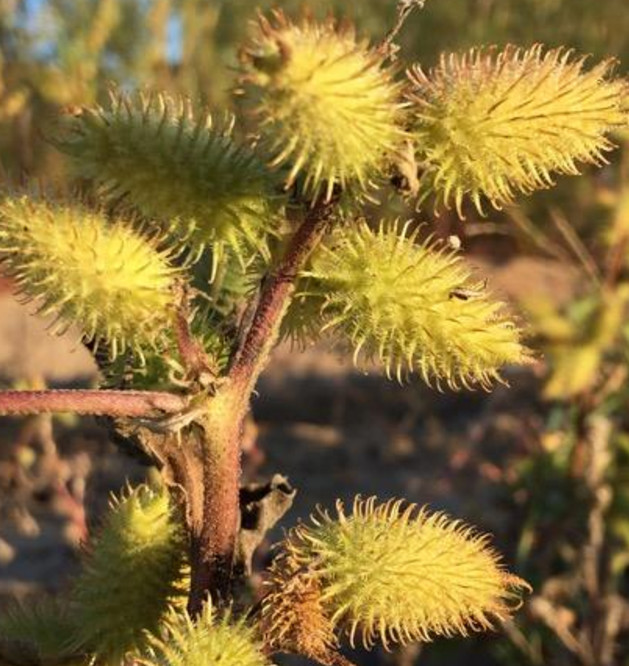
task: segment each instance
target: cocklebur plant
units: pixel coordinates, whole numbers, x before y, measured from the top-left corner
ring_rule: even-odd
[[[575,57],[571,51],[564,49],[545,50],[538,45],[526,50],[508,47],[501,51],[474,49],[467,53],[442,55],[438,66],[427,74],[417,65],[412,68],[409,75],[411,82],[410,100],[418,106],[414,128],[418,159],[424,168],[419,187],[437,195],[437,200],[447,205],[453,203],[461,216],[464,199],[467,195],[482,213],[484,198],[495,208],[512,201],[516,192],[528,192],[553,185],[553,173],[579,174],[579,163],[605,163],[604,155],[613,145],[605,135],[610,127],[622,126],[626,117],[624,81],[609,78],[612,61],[605,61],[588,70],[584,68],[586,58]]]
[[[76,201],[50,191],[4,192],[0,204],[0,255],[20,294],[81,332],[108,378],[109,389],[0,393],[0,414],[64,411],[108,417],[116,438],[122,438],[160,469],[162,488],[127,490],[89,549],[85,571],[66,604],[73,625],[59,658],[107,664],[269,663],[274,652],[297,652],[329,665],[349,664],[339,651],[342,642],[390,646],[490,628],[511,615],[528,584],[505,570],[483,536],[448,517],[398,501],[356,500],[351,515],[339,506],[336,518],[325,514],[287,534],[270,569],[262,602],[249,608],[236,583],[250,570],[254,550],[291,503],[292,489],[277,478],[252,494],[242,486],[240,456],[251,395],[276,343],[285,338],[324,339],[352,349],[356,363],[377,362],[400,380],[416,375],[437,386],[489,388],[506,365],[530,361],[517,321],[468,268],[459,254],[437,240],[419,240],[417,228],[403,220],[368,220],[366,202],[391,187],[419,206],[430,193],[439,205],[509,201],[514,193],[550,186],[553,173],[573,172],[578,161],[600,161],[615,127],[626,124],[625,83],[611,75],[608,64],[589,70],[570,53],[518,50],[445,56],[440,67],[427,75],[412,66],[405,77],[394,38],[417,2],[402,0],[397,23],[379,45],[371,45],[335,21],[292,20],[279,13],[258,19],[242,52],[242,87],[250,136],[215,121],[191,102],[148,93],[126,95],[115,90],[104,106],[68,110],[50,138],[93,193]],[[13,613],[25,625],[45,616],[35,608]],[[5,623],[5,643],[21,635],[16,621]],[[122,586],[105,585],[118,571]],[[38,636],[33,634],[30,654],[38,652]]]
[[[183,524],[178,520],[165,487],[154,489],[142,485],[132,490],[127,490],[120,499],[113,499],[104,524],[85,553],[83,571],[76,581],[70,601],[76,624],[71,643],[72,647],[95,653],[105,662],[115,664],[121,661],[128,650],[143,646],[148,634],[157,632],[169,609],[185,607],[187,570]]]
[[[329,656],[340,635],[347,635],[352,646],[359,643],[370,649],[378,641],[388,648],[391,644],[433,640],[433,636],[467,635],[471,632],[490,628],[497,619],[506,618],[518,604],[519,592],[529,587],[525,581],[504,571],[497,556],[487,545],[487,537],[441,513],[431,513],[412,504],[393,500],[380,504],[372,497],[365,500],[356,497],[350,516],[337,501],[337,517],[331,517],[325,512],[312,518],[312,526],[301,525],[289,532],[272,567],[262,613],[264,636],[277,649],[306,655],[323,663],[334,662]]]
[[[245,261],[247,244],[264,255],[264,240],[273,229],[273,181],[261,160],[250,150],[232,137],[233,121],[228,119],[219,124],[206,112],[196,115],[187,100],[172,100],[163,95],[129,97],[112,94],[108,108],[86,109],[68,120],[65,135],[52,141],[64,152],[77,158],[71,162],[82,177],[91,179],[104,199],[127,197],[139,212],[156,221],[165,221],[171,234],[189,238],[189,246],[201,254],[206,244],[211,244],[216,266],[226,247]],[[176,191],[169,185],[174,181],[178,183]]]
[[[110,225],[102,211],[88,209],[77,202],[49,201],[44,197],[23,195],[4,198],[2,202],[2,239],[3,273],[14,278],[18,289],[23,287],[25,295],[37,300],[40,313],[54,315],[56,319],[54,330],[63,331],[74,323],[80,327],[86,339],[106,344],[114,357],[128,346],[139,354],[158,345],[169,319],[169,310],[178,270],[172,263],[173,251],[161,242],[155,233],[143,233],[129,221],[120,218]]]
[[[415,242],[417,231],[408,233],[409,224],[401,225],[399,221],[383,222],[372,228],[361,219],[331,232],[313,257],[301,283],[292,312],[287,313],[286,324],[289,331],[294,316],[296,320],[294,336],[307,339],[311,331],[301,331],[302,323],[328,330],[348,341],[353,350],[354,360],[358,363],[361,358],[381,361],[389,375],[394,375],[400,380],[411,372],[417,372],[428,384],[444,382],[451,388],[479,385],[489,387],[492,381],[499,380],[499,369],[508,362],[526,362],[527,354],[519,342],[519,332],[500,304],[490,299],[457,254],[428,241],[423,243]],[[312,310],[304,316],[298,309],[304,308]],[[467,285],[467,291],[459,293],[460,285]]]
[[[358,40],[350,24],[341,27],[332,19],[322,23],[305,20],[299,23],[293,22],[277,11],[270,21],[261,15],[254,36],[242,53],[248,71],[244,79],[250,94],[259,96],[255,110],[272,167],[288,166],[284,186],[290,189],[297,181],[301,191],[315,202],[321,196],[325,202],[332,198],[335,186],[367,189],[373,178],[383,173],[383,167],[405,136],[401,121],[404,105],[401,94],[402,84],[394,79],[393,71],[384,65],[386,54],[370,48],[366,42]]]

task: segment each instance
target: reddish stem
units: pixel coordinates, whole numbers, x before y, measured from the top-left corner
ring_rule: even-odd
[[[268,354],[276,342],[280,324],[293,291],[298,274],[325,232],[332,211],[336,203],[332,201],[327,203],[318,203],[308,211],[303,222],[292,238],[284,256],[277,268],[265,280],[257,307],[250,327],[242,343],[233,356],[229,377],[249,396],[259,374],[268,360]]]
[[[191,578],[188,610],[191,615],[198,615],[209,594],[215,604],[222,605],[229,603],[233,586],[233,578],[232,574],[236,544],[240,522],[239,496],[241,469],[240,459],[241,419],[234,413],[232,424],[223,437],[213,441],[213,446],[204,460],[203,471],[203,520],[199,530],[192,529],[191,540]]]
[[[208,380],[215,374],[208,357],[201,343],[194,337],[190,328],[190,322],[192,318],[189,305],[189,292],[183,287],[180,305],[175,314],[174,323],[174,328],[177,345],[180,356],[186,370],[187,378],[197,381]]]
[[[249,328],[232,358],[227,384],[210,402],[206,425],[207,450],[203,460],[203,519],[199,530],[192,529],[191,558],[191,582],[188,610],[193,615],[197,615],[209,594],[215,602],[224,603],[230,598],[233,581],[232,571],[240,517],[239,492],[241,470],[240,459],[243,420],[249,408],[250,397],[258,376],[268,361],[270,351],[277,341],[281,321],[295,286],[297,276],[324,233],[335,202],[313,205],[294,235],[279,265],[264,281],[260,297]]]
[[[23,415],[53,412],[69,412],[86,415],[99,415],[117,417],[153,417],[161,413],[178,413],[186,408],[187,402],[184,397],[166,392],[99,390],[44,390],[42,391],[0,391],[0,415]]]

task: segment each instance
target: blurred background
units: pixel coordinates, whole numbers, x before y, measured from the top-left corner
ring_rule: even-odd
[[[629,137],[616,136],[618,148],[604,169],[584,168],[582,178],[560,178],[555,189],[524,199],[516,206],[478,218],[471,209],[464,224],[450,214],[415,213],[393,199],[386,205],[396,214],[415,218],[440,236],[458,235],[476,273],[511,304],[527,329],[537,361],[529,367],[504,373],[511,387],[500,386],[490,393],[440,393],[413,382],[403,386],[387,381],[377,367],[367,376],[355,371],[347,360],[319,346],[303,352],[281,346],[260,385],[245,458],[247,477],[261,480],[277,472],[287,475],[300,492],[284,526],[339,497],[349,501],[356,493],[399,496],[449,512],[492,534],[509,567],[532,583],[535,591],[513,623],[497,627],[497,634],[462,640],[442,640],[392,653],[370,653],[356,658],[364,666],[448,666],[629,665]],[[109,84],[183,93],[218,110],[233,109],[231,91],[237,78],[238,52],[257,7],[298,11],[303,1],[199,0],[0,0],[0,175],[6,187],[32,179],[64,185],[64,163],[44,139],[59,110],[104,100]],[[42,416],[22,420],[0,419],[0,608],[11,598],[63,591],[78,566],[80,544],[106,505],[109,493],[145,477],[147,470],[109,443],[106,430],[95,420]],[[620,74],[629,71],[629,3],[625,0],[427,0],[425,9],[412,16],[400,37],[403,58],[430,67],[443,52],[490,44],[568,46],[597,60],[614,56]],[[93,385],[96,368],[75,337],[56,338],[11,294],[11,284],[0,276],[0,381],[5,388]],[[319,16],[330,12],[353,19],[364,34],[377,41],[393,22],[394,0],[312,1],[307,4]]]

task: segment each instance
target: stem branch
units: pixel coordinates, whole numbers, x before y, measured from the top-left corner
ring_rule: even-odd
[[[187,611],[192,615],[197,616],[208,596],[219,606],[228,604],[233,590],[233,569],[236,545],[240,523],[240,510],[239,499],[241,468],[240,462],[241,420],[236,412],[226,418],[231,422],[224,433],[208,433],[208,446],[203,462],[202,480],[203,486],[202,509],[203,522],[191,533],[191,580]]]
[[[186,408],[187,402],[185,398],[178,395],[165,392],[101,390],[64,390],[12,391],[0,391],[0,415],[23,415],[56,412],[69,412],[85,415],[97,415],[117,417],[149,417],[164,413],[174,413],[182,411]]]
[[[186,379],[195,381],[202,385],[206,385],[213,377],[215,373],[208,357],[200,342],[194,337],[190,328],[190,323],[192,316],[190,309],[190,296],[188,288],[182,287],[180,304],[175,314],[174,323],[174,329],[179,355],[186,371]]]
[[[397,37],[409,16],[416,9],[423,9],[426,0],[398,0],[396,21],[383,40],[378,48],[385,56],[394,61],[399,48],[395,43]]]
[[[269,353],[276,342],[280,324],[290,300],[299,272],[324,234],[332,211],[337,202],[333,201],[328,203],[318,203],[307,212],[304,220],[292,238],[283,258],[275,270],[264,281],[259,301],[250,326],[232,360],[229,376],[248,396],[251,392],[259,374],[267,362]]]
[[[277,341],[280,325],[294,289],[299,273],[313,250],[324,234],[336,201],[326,203],[318,202],[306,213],[303,221],[291,239],[282,259],[276,267],[263,281],[260,296],[251,320],[232,356],[227,381],[210,402],[204,426],[206,434],[203,459],[203,479],[202,520],[200,525],[193,526],[191,537],[191,582],[188,609],[191,615],[197,615],[208,595],[218,604],[226,603],[230,597],[233,580],[234,556],[240,523],[239,487],[241,470],[240,459],[243,423],[256,380],[268,361],[271,350]]]

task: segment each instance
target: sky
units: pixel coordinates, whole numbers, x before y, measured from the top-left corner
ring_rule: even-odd
[[[182,31],[181,24],[177,17],[173,16],[170,21],[169,28],[168,50],[167,55],[169,62],[178,62],[181,58],[181,45]],[[36,22],[38,13],[46,4],[46,0],[25,0],[25,5],[27,16],[27,22],[31,24],[31,28],[36,29]],[[44,47],[41,52],[45,55],[47,49]],[[140,3],[144,0],[135,0]]]

